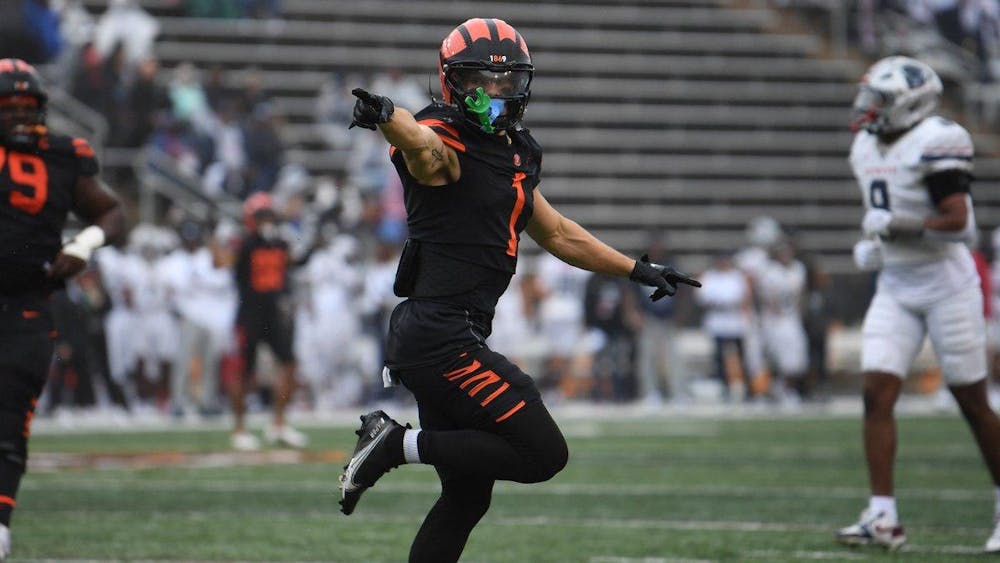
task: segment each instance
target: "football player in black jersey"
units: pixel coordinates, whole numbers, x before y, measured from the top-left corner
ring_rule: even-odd
[[[289,244],[281,237],[278,219],[270,193],[259,192],[250,196],[244,204],[244,219],[247,232],[235,259],[234,274],[239,298],[236,316],[237,343],[242,360],[241,374],[231,382],[229,390],[235,427],[231,439],[232,446],[237,450],[252,451],[260,448],[259,440],[245,429],[244,422],[247,379],[255,374],[257,349],[261,342],[266,343],[277,360],[278,372],[273,388],[273,422],[265,430],[265,437],[269,443],[301,448],[308,444],[307,436],[286,423],[285,411],[296,387],[295,373],[296,367],[292,341],[293,325],[291,316],[282,304],[289,292],[289,270],[308,259],[308,254],[295,262],[290,255]]]
[[[53,325],[49,308],[50,293],[61,287],[66,279],[83,270],[92,252],[106,242],[117,240],[124,234],[124,216],[118,201],[97,179],[98,165],[94,152],[85,139],[52,134],[45,125],[46,93],[34,68],[19,59],[1,59],[0,64],[0,561],[10,553],[9,526],[19,484],[26,467],[28,437],[36,403],[44,385],[52,354]],[[70,210],[88,225],[64,245],[62,231]]]
[[[472,528],[487,511],[495,479],[531,483],[549,480],[567,464],[568,452],[564,438],[547,411],[531,378],[506,358],[486,347],[496,304],[515,271],[520,233],[525,230],[541,247],[569,264],[591,271],[620,276],[654,288],[653,300],[674,294],[678,283],[699,286],[698,282],[667,267],[628,258],[553,209],[538,189],[543,151],[520,122],[529,99],[533,68],[526,42],[514,28],[502,20],[476,18],[462,23],[443,40],[438,61],[443,100],[413,114],[384,97],[357,88],[353,124],[381,132],[391,145],[392,160],[403,182],[409,234],[400,262],[394,291],[407,299],[392,312],[386,350],[387,378],[398,380],[414,394],[418,405],[421,430],[402,426],[380,410],[364,415],[355,452],[341,477],[342,512],[352,514],[361,494],[386,472],[403,463],[434,464],[442,484],[441,496],[426,518],[411,547],[409,561],[438,563],[458,560]]]

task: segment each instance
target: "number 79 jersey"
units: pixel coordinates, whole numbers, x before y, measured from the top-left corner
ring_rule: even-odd
[[[44,266],[53,260],[62,246],[62,231],[69,212],[73,207],[74,190],[79,177],[95,176],[98,171],[98,164],[93,150],[84,139],[53,135],[40,138],[38,151],[32,153],[22,152],[0,145],[0,295],[10,295],[45,289],[46,281]]]
[[[865,210],[876,208],[886,209],[894,215],[921,220],[938,213],[924,179],[929,175],[950,170],[972,172],[974,149],[970,134],[960,125],[936,115],[925,119],[889,146],[880,143],[878,137],[865,131],[856,134],[850,153],[849,161],[861,192]],[[902,237],[882,241],[883,267],[880,282],[896,291],[915,295],[925,295],[966,283],[976,273],[970,252],[964,243],[933,240],[926,237]],[[975,233],[975,224],[970,197],[968,230]]]

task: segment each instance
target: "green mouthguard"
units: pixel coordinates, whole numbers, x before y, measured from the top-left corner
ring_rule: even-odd
[[[492,133],[496,131],[491,122],[489,115],[491,98],[487,95],[482,87],[477,87],[475,91],[476,97],[466,96],[464,102],[471,112],[477,114],[483,130],[488,133]]]

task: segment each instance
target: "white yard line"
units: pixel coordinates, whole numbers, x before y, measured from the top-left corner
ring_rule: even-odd
[[[861,399],[858,395],[839,397],[827,404],[807,404],[799,411],[793,412],[753,405],[715,403],[676,405],[651,408],[636,404],[615,405],[575,402],[549,406],[554,418],[568,429],[576,425],[615,423],[636,424],[651,435],[684,435],[688,432],[710,432],[698,427],[713,421],[750,420],[810,420],[857,419],[861,413]],[[227,416],[205,421],[180,421],[158,413],[127,415],[97,411],[60,414],[50,418],[39,417],[34,420],[32,430],[34,435],[59,435],[91,433],[184,432],[199,431],[227,431],[231,429],[231,421]],[[418,420],[413,406],[379,405],[365,408],[342,409],[335,412],[293,412],[290,419],[293,424],[308,428],[357,427],[360,414],[382,407],[402,422]],[[955,418],[958,410],[951,408],[944,411],[936,407],[933,399],[907,396],[902,398],[896,409],[898,416],[941,417]],[[269,413],[252,413],[247,420],[251,428],[262,428],[269,420]],[[583,426],[582,434],[591,431],[592,427]]]
[[[717,560],[705,559],[682,558],[668,557],[638,557],[604,556],[596,556],[589,559],[589,563],[713,563]]]
[[[791,557],[800,560],[848,560],[869,559],[864,555],[847,552],[846,550],[832,551],[804,550],[799,550],[785,551],[773,549],[768,549],[764,550],[749,550],[741,552],[742,557],[770,560],[777,558],[787,558]]]
[[[832,528],[826,525],[779,522],[651,519],[591,518],[575,518],[540,516],[488,517],[490,526],[515,527],[549,527],[580,528],[594,530],[638,530],[692,532],[818,533],[828,535],[833,543]],[[876,555],[884,552],[879,548],[861,548],[860,552],[845,547],[842,551],[828,550],[750,550],[742,552],[746,557],[766,558],[789,557],[800,559],[865,559],[865,554]],[[147,510],[101,510],[100,515],[139,516],[149,521],[183,518],[208,522],[215,522],[226,511],[209,511],[193,510],[158,513]],[[907,553],[962,555],[975,555],[983,553],[976,539],[968,545],[933,545],[907,544],[900,551]],[[423,520],[423,516],[382,513],[356,513],[349,518],[351,523],[393,524],[417,524]],[[345,521],[340,516],[327,511],[268,511],[268,517],[275,521],[289,521],[309,518],[325,520],[334,526]],[[594,562],[655,562],[708,561],[699,559],[671,558],[626,558],[611,556],[590,558]],[[64,510],[47,510],[46,513],[83,519],[92,518],[95,513],[89,510],[68,509]],[[948,528],[949,533],[977,537],[986,535],[989,529]]]
[[[663,496],[687,496],[760,498],[858,499],[862,502],[868,495],[867,489],[862,487],[759,486],[641,484],[606,484],[550,483],[529,486],[503,482],[496,485],[496,491],[502,494],[540,496],[613,496],[636,497]],[[55,479],[34,480],[29,477],[21,486],[25,489],[48,490],[93,490],[98,491],[123,490],[233,492],[333,492],[338,488],[333,471],[329,481],[290,480],[224,479],[169,480],[157,479],[102,478],[82,480],[72,473],[66,473]],[[993,500],[992,490],[984,488],[980,490],[968,489],[899,489],[897,498],[951,502],[986,501]],[[377,494],[392,493],[413,494],[436,493],[440,490],[436,482],[383,482],[369,492]]]

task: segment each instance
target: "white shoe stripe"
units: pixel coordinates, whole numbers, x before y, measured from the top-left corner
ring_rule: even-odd
[[[342,493],[353,492],[365,488],[354,482],[354,476],[358,468],[365,461],[372,451],[385,437],[392,428],[392,425],[386,425],[374,439],[366,446],[352,457],[347,467],[344,472],[341,487]]]

